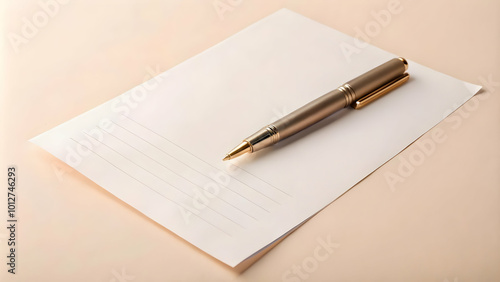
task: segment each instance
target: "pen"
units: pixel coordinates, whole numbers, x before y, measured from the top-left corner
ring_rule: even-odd
[[[264,127],[260,130],[245,139],[224,157],[223,161],[233,159],[246,153],[252,153],[272,145],[308,127],[329,116],[335,112],[350,105],[355,109],[359,109],[363,107],[401,85],[409,79],[409,74],[405,72],[408,68],[408,63],[404,58],[400,57],[391,60],[367,72],[314,100],[282,118]]]

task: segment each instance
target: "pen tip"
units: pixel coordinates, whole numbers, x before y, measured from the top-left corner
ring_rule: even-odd
[[[234,159],[239,156],[243,155],[243,154],[252,152],[252,149],[250,144],[248,141],[244,141],[228,153],[226,155],[223,159],[223,161]]]

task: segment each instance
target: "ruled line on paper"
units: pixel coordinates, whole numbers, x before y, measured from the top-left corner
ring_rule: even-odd
[[[179,145],[170,140],[162,135],[152,130],[144,125],[129,117],[122,114],[121,116],[122,116],[142,127],[147,130],[162,138],[168,142],[201,161],[206,164],[215,169],[219,169],[206,161],[193,154]],[[256,176],[245,170],[238,167],[239,168],[243,171],[257,179],[266,184],[270,187],[292,198],[293,198],[293,196],[286,192],[274,186],[260,178]],[[273,199],[266,195],[240,180],[232,176],[229,177],[231,177],[238,182],[261,194],[275,202],[281,205],[281,203],[279,203]]]
[[[91,136],[84,132],[84,134],[102,144],[106,147],[113,151],[120,156],[136,166],[140,168],[149,174],[153,176],[161,181],[166,184],[172,187],[183,194],[192,199],[194,199],[194,197],[178,187],[167,181],[161,177],[157,175],[152,172],[131,159],[110,146]],[[206,207],[216,213],[237,225],[245,229],[247,228],[218,211],[208,205]]]
[[[130,130],[119,124],[115,122],[111,122],[114,124],[147,143],[170,157],[181,163],[187,167],[208,178],[208,176],[202,172],[192,167],[173,155],[142,137]],[[228,176],[245,186],[264,197],[264,198],[268,199],[278,205],[282,205],[280,203],[259,191],[247,184],[239,180],[228,174]],[[248,198],[232,189],[226,185],[220,184],[225,188],[235,193],[254,204],[258,206],[262,209],[268,213],[270,213],[269,209],[257,203],[253,200]],[[147,128],[141,125],[144,128],[165,140],[174,145],[180,148],[179,146],[162,136]],[[218,171],[221,170],[209,164],[210,167]],[[193,156],[193,154],[181,148],[185,152]],[[199,159],[198,157],[195,158]]]
[[[71,140],[80,145],[84,147],[97,156],[127,176],[133,179],[139,183],[162,197],[177,206],[181,208],[184,208],[181,204],[174,200],[166,196],[157,190],[151,187],[142,181],[131,175],[106,158],[96,152],[89,147],[84,144],[79,142],[72,138],[68,138]],[[194,213],[191,213],[195,216],[201,220],[208,224],[232,238],[232,235],[227,232],[220,227],[217,226],[213,223],[209,221]]]
[[[140,153],[172,173],[203,190],[203,187],[200,185],[194,182],[188,178],[167,167],[167,166],[160,162],[128,143],[124,140],[115,135],[108,131],[104,130],[109,136],[111,136],[122,143]],[[227,205],[239,211],[245,215],[253,219],[254,221],[258,219],[249,213],[244,211],[230,202],[221,197],[217,198]],[[92,138],[102,144],[108,147],[124,157],[128,159],[128,158],[124,156],[120,153],[106,144],[100,141],[84,132],[88,136]],[[171,185],[180,191],[182,190],[177,187],[169,183]],[[183,191],[181,192],[191,197],[193,197]],[[129,161],[134,162],[130,158]],[[241,224],[236,223],[239,225]]]

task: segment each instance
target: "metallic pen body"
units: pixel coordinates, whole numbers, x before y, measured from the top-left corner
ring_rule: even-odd
[[[231,159],[239,156],[245,153],[254,152],[272,145],[312,125],[329,116],[335,112],[351,105],[356,108],[364,105],[357,103],[361,99],[365,98],[378,90],[378,96],[381,96],[408,80],[408,75],[404,73],[407,69],[407,62],[402,58],[395,58],[373,69],[314,100],[296,110],[284,117],[263,128],[245,139],[242,143],[226,155],[225,160]],[[373,97],[367,103],[379,97]]]

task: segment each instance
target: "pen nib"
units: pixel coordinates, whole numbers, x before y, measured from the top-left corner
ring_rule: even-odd
[[[233,159],[246,153],[252,152],[252,147],[251,147],[249,142],[245,141],[243,142],[228,153],[223,159],[223,161]]]

